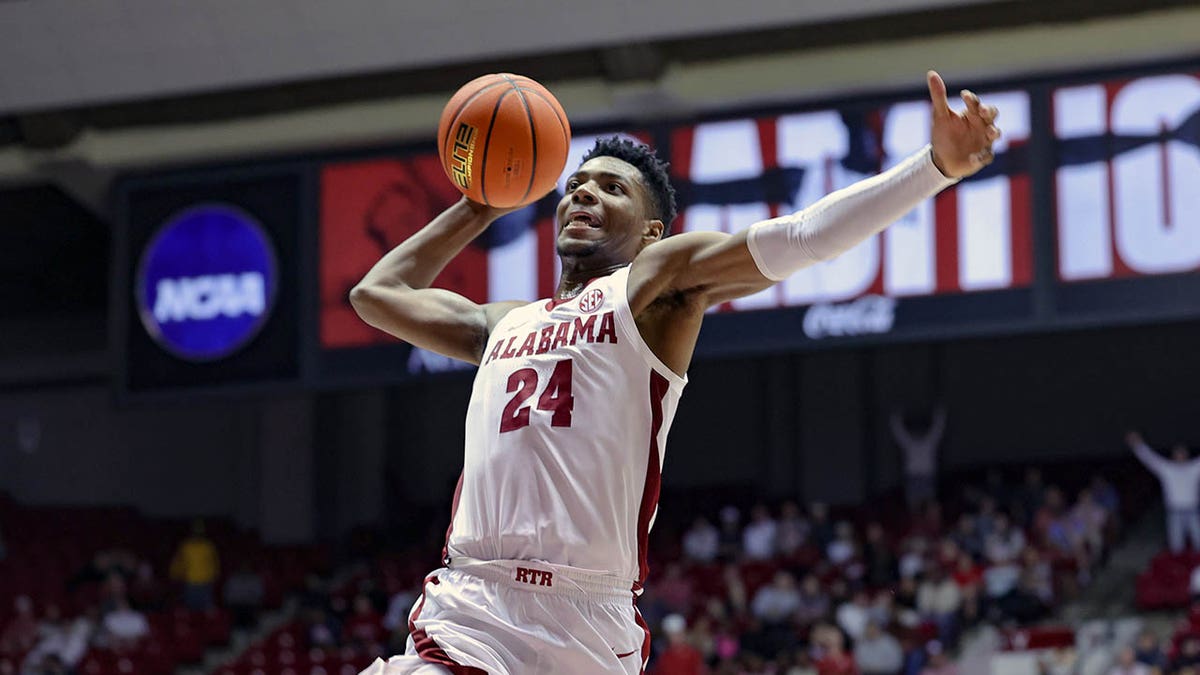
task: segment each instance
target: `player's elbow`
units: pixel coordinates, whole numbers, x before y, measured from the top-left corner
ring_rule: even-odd
[[[382,301],[381,295],[378,289],[370,285],[365,285],[360,283],[350,290],[349,299],[351,305],[360,318],[369,324],[373,323],[371,317],[377,314],[378,309]]]

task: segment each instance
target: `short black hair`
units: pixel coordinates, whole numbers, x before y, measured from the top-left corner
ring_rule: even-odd
[[[676,192],[670,181],[668,171],[669,164],[661,160],[650,146],[616,136],[598,138],[594,146],[584,157],[581,164],[595,157],[606,156],[625,161],[639,170],[649,191],[652,200],[653,216],[664,224],[663,237],[668,236],[677,213]]]

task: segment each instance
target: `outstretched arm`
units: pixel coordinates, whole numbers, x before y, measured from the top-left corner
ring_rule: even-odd
[[[901,447],[907,449],[907,447],[913,443],[913,439],[904,425],[903,419],[899,411],[893,411],[889,416],[889,426],[895,440]]]
[[[929,433],[929,440],[936,445],[941,439],[944,434],[947,418],[946,410],[944,405],[939,403],[935,406],[932,423]]]
[[[1131,431],[1126,436],[1126,442],[1132,450],[1137,458],[1151,471],[1156,474],[1165,469],[1165,460],[1151,449],[1145,442],[1141,434],[1135,431]]]
[[[351,291],[350,300],[357,313],[366,323],[419,347],[471,363],[478,363],[491,329],[507,311],[522,303],[518,302],[479,304],[457,293],[428,287],[448,263],[497,218],[513,209],[501,210],[474,203],[464,198],[443,212],[421,230],[385,255]]]
[[[732,235],[710,232],[684,233],[647,247],[632,265],[630,283],[631,301],[635,314],[668,291],[702,294],[705,307],[761,290],[805,267],[840,254],[885,228],[915,206],[961,178],[975,173],[992,160],[991,143],[1001,135],[994,123],[998,110],[982,104],[976,95],[964,90],[961,95],[968,108],[960,113],[949,108],[944,81],[933,70],[926,74],[932,105],[932,144],[883,173],[833,193],[795,214],[757,223],[746,230]]]

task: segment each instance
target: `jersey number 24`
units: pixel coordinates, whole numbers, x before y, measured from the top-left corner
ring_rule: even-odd
[[[574,399],[571,392],[572,385],[573,361],[569,358],[556,363],[545,388],[537,400],[536,406],[538,410],[551,412],[550,425],[554,427],[571,427]],[[513,431],[530,425],[531,407],[525,403],[535,394],[539,383],[538,372],[531,368],[522,368],[512,373],[507,380],[507,393],[516,393],[505,407],[501,416],[499,428],[500,433]]]

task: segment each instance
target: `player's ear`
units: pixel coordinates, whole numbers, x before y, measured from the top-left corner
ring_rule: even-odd
[[[664,226],[661,220],[655,219],[646,221],[643,233],[643,239],[645,244],[652,243],[661,239],[664,231]]]

